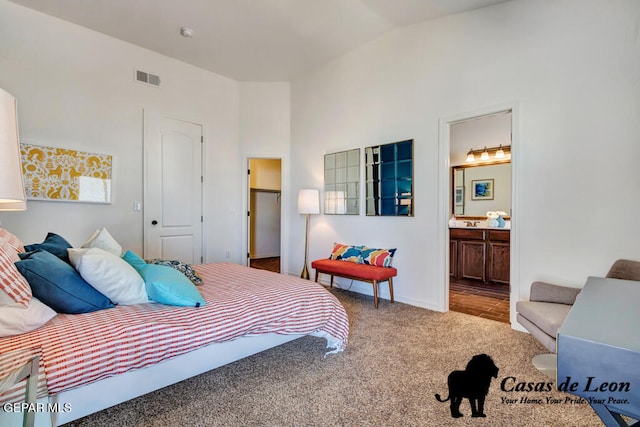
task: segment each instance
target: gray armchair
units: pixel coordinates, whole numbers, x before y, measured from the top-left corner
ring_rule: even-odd
[[[516,302],[517,321],[551,352],[556,353],[556,339],[557,333],[581,289],[577,288],[566,287],[543,282],[534,282],[531,287],[529,301],[520,301]],[[607,278],[640,281],[640,261],[624,260],[616,260],[605,277]]]

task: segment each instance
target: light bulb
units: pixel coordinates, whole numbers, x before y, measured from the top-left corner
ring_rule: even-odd
[[[480,158],[482,161],[486,161],[490,159],[489,154],[486,147],[482,153]]]
[[[497,159],[501,159],[505,158],[505,154],[502,148],[502,145],[500,145],[498,150],[496,151],[495,158]]]
[[[472,149],[470,149],[467,155],[466,162],[474,162],[475,160],[475,158]]]

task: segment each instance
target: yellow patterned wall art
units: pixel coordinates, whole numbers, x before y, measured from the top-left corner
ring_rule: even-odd
[[[62,148],[41,146],[21,143],[21,155],[23,174],[26,194],[28,199],[37,200],[71,201],[82,202],[111,203],[111,184],[112,156],[108,155],[91,153]]]

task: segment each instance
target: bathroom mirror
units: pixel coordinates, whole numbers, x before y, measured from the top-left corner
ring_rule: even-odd
[[[509,160],[505,162],[480,165],[464,165],[452,167],[452,202],[451,211],[457,218],[472,217],[486,217],[487,211],[504,211],[510,215],[511,205],[511,164]]]
[[[413,140],[406,140],[397,142],[365,148],[366,180],[366,214],[372,216],[414,216],[413,185]]]
[[[344,214],[357,215],[360,213],[359,204],[359,185],[360,163],[360,149],[355,149],[333,153],[326,154],[324,158],[324,214]]]

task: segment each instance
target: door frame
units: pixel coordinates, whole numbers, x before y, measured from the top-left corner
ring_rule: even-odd
[[[285,221],[286,212],[285,201],[286,201],[285,192],[286,183],[285,178],[285,156],[244,155],[244,160],[245,167],[244,176],[244,187],[245,191],[244,206],[243,212],[248,212],[250,207],[251,191],[250,179],[249,174],[245,172],[250,169],[250,160],[280,160],[280,273],[286,274],[288,266],[286,258],[286,253],[285,238],[288,234],[288,221]],[[250,239],[251,239],[249,222],[250,220],[248,214],[244,223],[243,232],[244,236],[243,241],[243,255],[244,265],[250,266]]]
[[[513,328],[516,323],[515,304],[519,298],[520,294],[519,267],[520,263],[519,256],[518,191],[518,168],[520,163],[519,107],[517,102],[513,101],[439,118],[439,146],[438,173],[439,177],[438,216],[438,276],[441,280],[437,290],[436,302],[438,311],[449,311],[449,230],[448,223],[449,219],[451,175],[450,148],[450,127],[455,123],[479,117],[511,110],[511,125],[512,137],[511,146],[511,218],[510,247],[510,321]]]
[[[146,174],[148,157],[146,153],[149,135],[147,126],[150,116],[154,115],[197,125],[201,127],[201,135],[202,139],[200,147],[201,161],[201,178],[200,193],[201,205],[200,209],[202,218],[201,227],[200,245],[201,249],[201,258],[203,263],[207,263],[207,258],[205,241],[206,231],[206,202],[205,197],[206,191],[205,187],[206,179],[206,161],[205,163],[207,134],[204,120],[186,119],[180,116],[152,110],[143,109],[143,120],[142,173],[143,186],[142,203],[142,252],[144,257],[147,244],[147,228],[148,222],[146,206],[146,199],[148,192],[148,187],[149,183]]]

